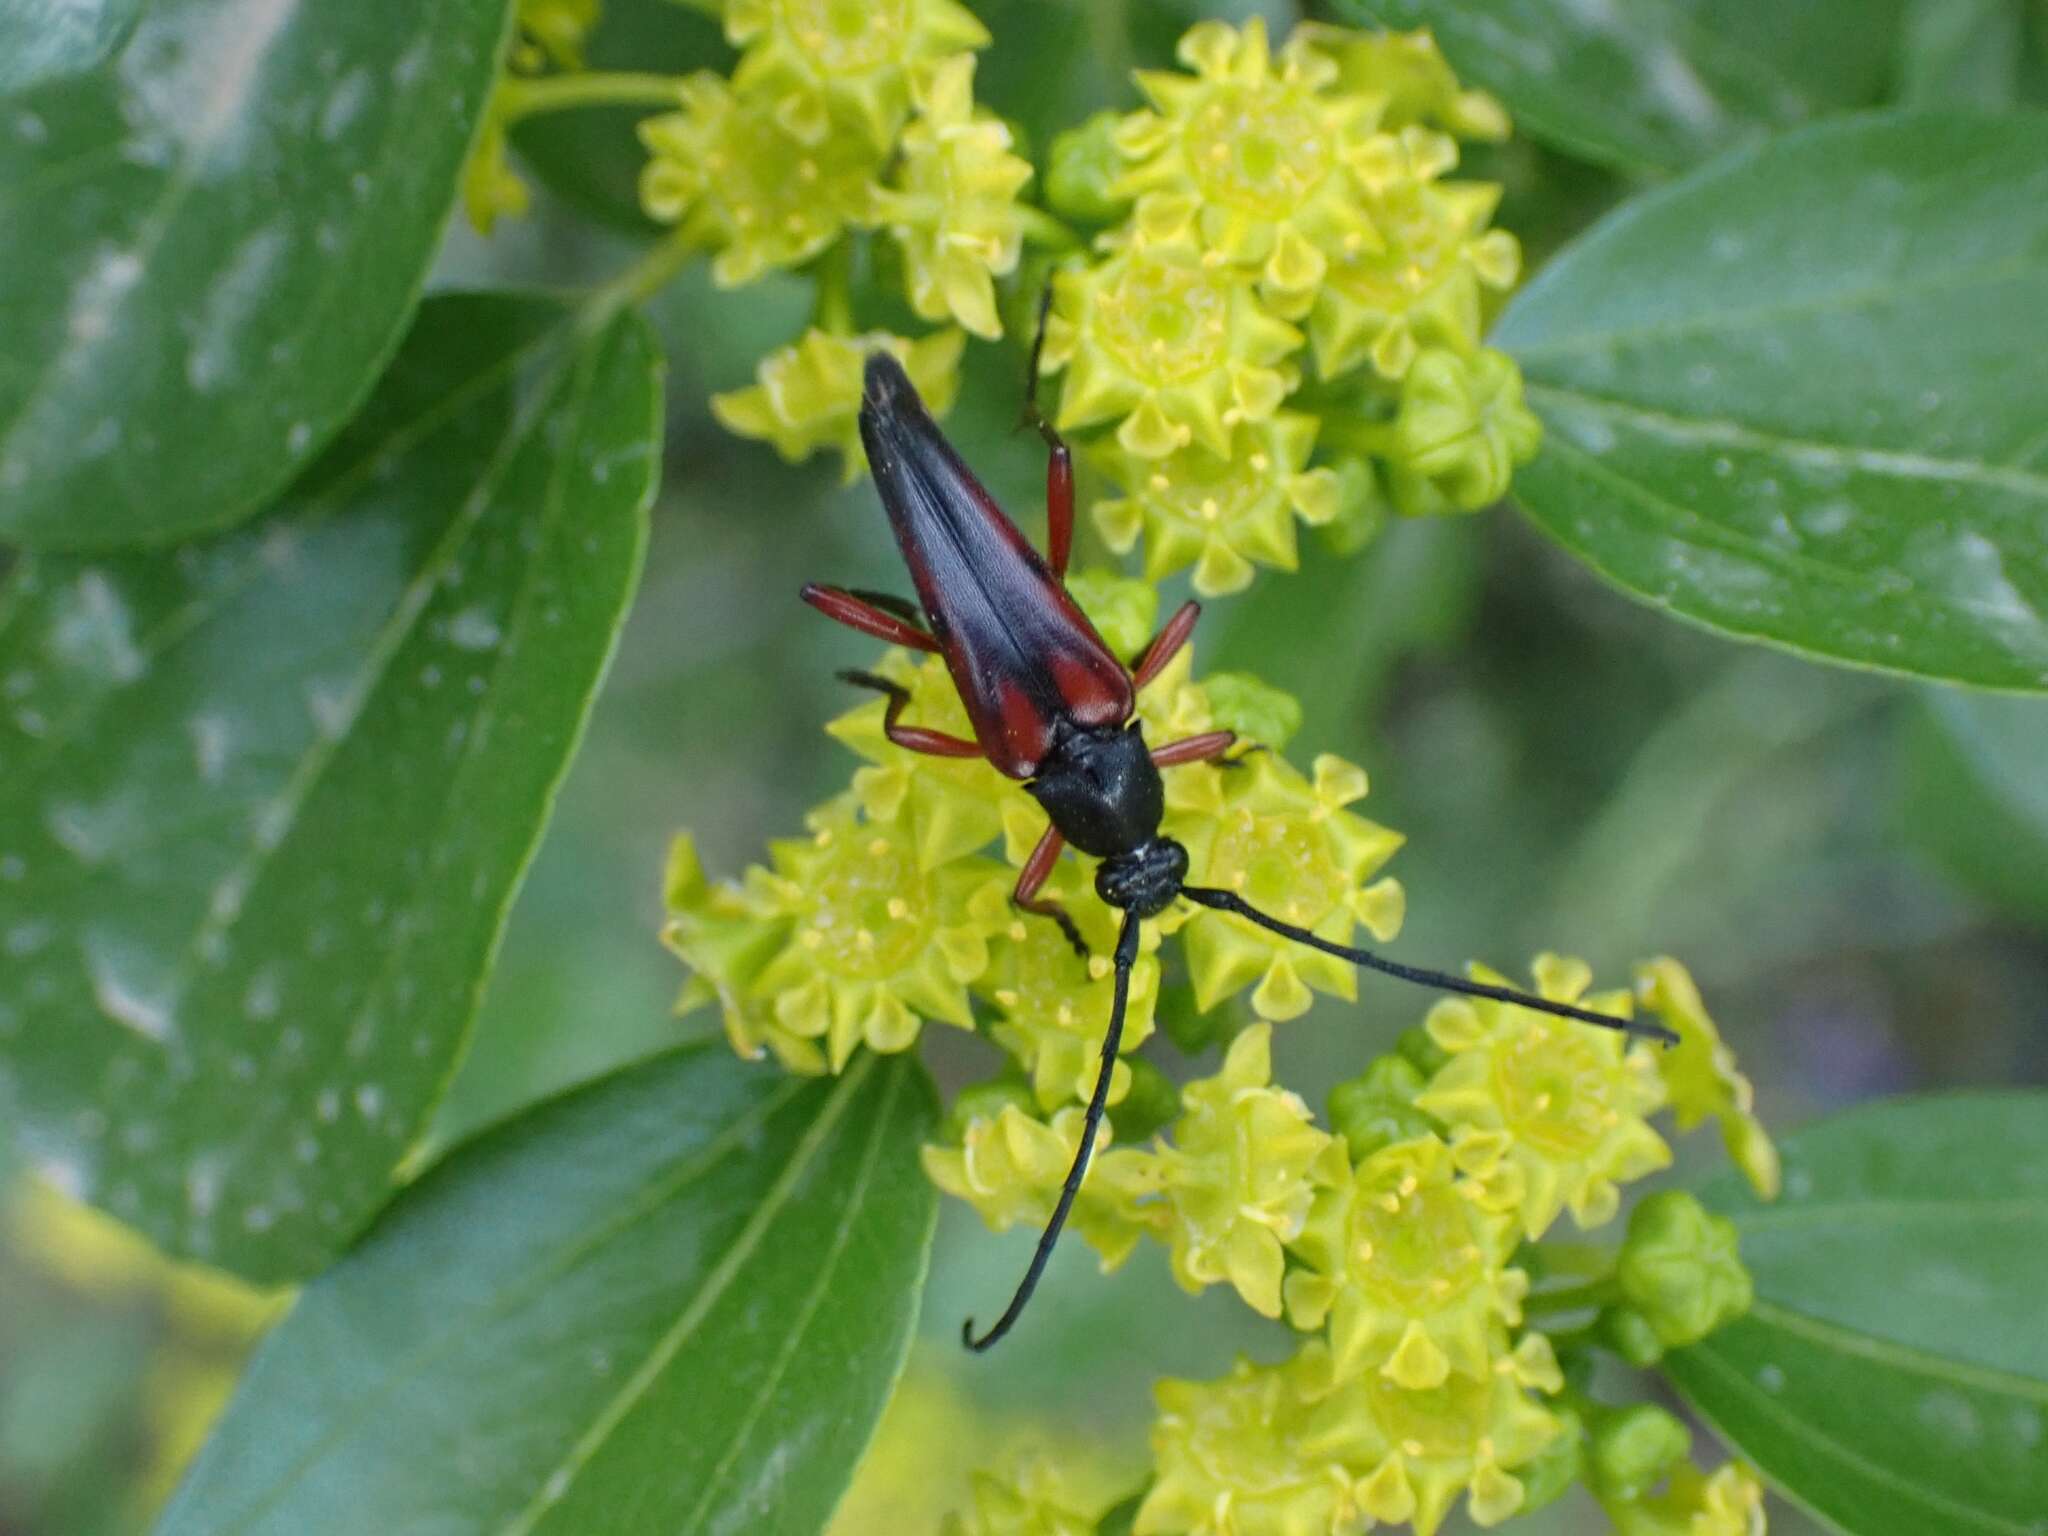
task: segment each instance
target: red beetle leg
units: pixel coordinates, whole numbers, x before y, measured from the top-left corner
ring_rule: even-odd
[[[1141,689],[1160,674],[1188,640],[1200,616],[1200,605],[1192,600],[1181,606],[1141,654],[1133,669],[1134,683]]]
[[[1236,733],[1227,730],[1200,734],[1165,744],[1149,753],[1154,766],[1165,767],[1213,760],[1222,756],[1237,740]]]
[[[814,583],[802,588],[801,598],[829,618],[877,639],[926,652],[935,653],[941,648],[932,636],[903,617],[889,612],[843,589]]]

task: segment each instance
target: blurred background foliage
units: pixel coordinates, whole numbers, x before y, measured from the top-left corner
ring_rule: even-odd
[[[1334,750],[1370,770],[1369,814],[1408,836],[1394,869],[1410,893],[1402,955],[1437,964],[1475,955],[1508,969],[1544,946],[1582,954],[1607,976],[1647,953],[1683,955],[1756,1083],[1764,1120],[1782,1132],[1834,1107],[1898,1092],[2048,1080],[2048,703],[1944,690],[1732,644],[1623,599],[1506,511],[1473,519],[1400,523],[1355,557],[1306,541],[1302,570],[1213,605],[1199,641],[1201,667],[1247,669],[1297,693],[1305,710],[1297,757]],[[668,473],[642,589],[590,731],[516,911],[470,1054],[440,1115],[439,1145],[562,1086],[717,1025],[670,1015],[679,969],[655,941],[662,856],[670,833],[689,824],[711,869],[734,870],[844,782],[852,761],[820,729],[851,702],[831,673],[851,659],[846,635],[795,602],[803,580],[897,587],[898,561],[865,482],[843,489],[826,462],[795,469],[713,424],[706,396],[748,382],[757,358],[802,329],[809,296],[793,277],[721,296],[698,265],[652,306],[670,358]],[[0,1238],[0,1536],[108,1536],[145,1527],[276,1304],[233,1283],[164,1266],[110,1223],[13,1179]],[[1155,1249],[1105,1281],[1080,1243],[1061,1252],[1029,1338],[987,1359],[957,1349],[958,1318],[1007,1292],[1031,1234],[991,1237],[960,1204],[946,1202],[913,1363],[834,1532],[926,1531],[965,1498],[967,1470],[1028,1446],[1056,1453],[1082,1494],[1106,1503],[1141,1476],[1153,1374],[1212,1377],[1240,1350],[1272,1353],[1264,1324],[1226,1294],[1180,1297]],[[976,0],[994,38],[976,89],[1034,148],[1101,105],[1129,105],[1128,69],[1169,63],[1173,41],[1198,14],[1263,15],[1284,30],[1292,7],[1162,0]],[[576,203],[541,189],[535,213],[486,245],[457,229],[433,285],[581,287],[620,267],[635,250],[629,114],[549,120],[564,132],[523,147],[538,167],[609,166],[617,184],[566,175]],[[2042,99],[2048,8],[2016,0],[1921,0],[1889,75],[1895,99]],[[1468,160],[1467,173],[1507,183],[1499,224],[1520,235],[1532,269],[1633,185],[1520,140]],[[1008,345],[972,348],[950,435],[1029,532],[1041,531],[1042,448],[1014,429],[1022,358]],[[1328,998],[1276,1038],[1279,1076],[1313,1098],[1419,1020],[1427,999],[1367,977],[1355,1007]],[[593,62],[636,67],[726,62],[714,21],[664,0],[612,0]],[[986,1042],[937,1030],[928,1057],[949,1088],[989,1071]],[[1579,1493],[1516,1529],[1578,1530],[1591,1515]],[[1105,556],[1083,517],[1079,563]]]

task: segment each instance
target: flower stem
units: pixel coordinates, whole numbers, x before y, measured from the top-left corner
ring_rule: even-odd
[[[586,322],[593,327],[606,321],[622,306],[643,304],[676,276],[696,252],[696,243],[679,230],[662,238],[635,262],[611,280],[592,291],[585,305]]]
[[[1082,243],[1082,237],[1063,221],[1043,210],[1026,204],[1020,204],[1017,210],[1022,222],[1022,231],[1025,239],[1032,244],[1062,250],[1078,248]]]
[[[1597,1243],[1552,1239],[1524,1249],[1522,1263],[1535,1280],[1562,1278],[1588,1282],[1604,1279],[1612,1273],[1616,1262],[1616,1252],[1612,1249]]]
[[[554,75],[537,78],[509,77],[500,84],[500,109],[506,121],[568,109],[608,105],[679,107],[679,77],[658,74],[596,71]]]
[[[856,330],[853,319],[851,285],[852,258],[851,241],[839,240],[827,249],[816,265],[817,287],[811,324],[818,329],[834,335],[854,335]]]
[[[1342,412],[1330,412],[1323,416],[1319,436],[1319,447],[1369,455],[1390,456],[1393,445],[1392,424]]]
[[[1532,1318],[1594,1308],[1614,1299],[1617,1287],[1610,1277],[1584,1283],[1531,1293],[1523,1301],[1524,1315]]]

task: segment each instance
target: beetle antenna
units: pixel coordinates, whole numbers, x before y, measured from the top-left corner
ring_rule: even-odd
[[[1088,1168],[1104,1113],[1125,1019],[1130,977],[1137,956],[1141,918],[1135,911],[1126,911],[1114,952],[1114,997],[1096,1081],[1086,1110],[1080,1142],[1056,1204],[1023,1277],[1003,1314],[987,1332],[976,1338],[971,1316],[962,1323],[962,1342],[969,1350],[983,1352],[1002,1339],[1016,1322],[1036,1288],[1072,1208]]]
[[[1399,964],[1360,949],[1334,943],[1306,929],[1277,919],[1249,905],[1233,892],[1217,888],[1184,886],[1180,894],[1202,905],[1235,914],[1301,944],[1401,980],[1442,991],[1503,1002],[1653,1040],[1668,1046],[1678,1044],[1678,1035],[1661,1024],[1627,1020],[1509,988],[1479,982],[1445,972]]]

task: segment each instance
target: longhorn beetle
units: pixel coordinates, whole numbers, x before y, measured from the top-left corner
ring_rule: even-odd
[[[842,679],[886,695],[885,735],[905,750],[941,757],[982,757],[1023,786],[1047,811],[1051,823],[1022,868],[1011,899],[1018,908],[1056,922],[1079,952],[1087,953],[1076,926],[1056,902],[1038,895],[1065,844],[1100,860],[1094,886],[1102,901],[1124,913],[1113,955],[1113,1001],[1077,1153],[1028,1267],[1002,1317],[978,1338],[970,1317],[961,1330],[967,1348],[984,1351],[1009,1332],[1034,1291],[1085,1176],[1104,1113],[1143,922],[1181,898],[1242,918],[1311,948],[1403,980],[1672,1042],[1671,1032],[1441,972],[1403,965],[1327,939],[1253,908],[1231,890],[1188,884],[1189,856],[1181,844],[1159,833],[1164,807],[1160,768],[1223,758],[1237,739],[1231,731],[1213,731],[1149,747],[1134,716],[1136,695],[1186,644],[1200,612],[1196,602],[1184,603],[1128,667],[1111,651],[1063,586],[1073,532],[1074,493],[1070,450],[1035,405],[1043,312],[1023,418],[1047,444],[1048,556],[1033,549],[944,438],[897,360],[880,350],[866,358],[859,428],[875,483],[916,590],[918,604],[883,594],[810,583],[801,598],[827,616],[874,638],[943,657],[975,731],[971,740],[902,722],[911,695],[900,684],[865,671],[843,671]]]

